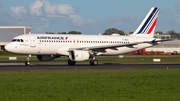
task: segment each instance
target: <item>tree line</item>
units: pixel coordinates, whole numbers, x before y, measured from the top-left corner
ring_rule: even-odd
[[[56,34],[83,34],[81,32],[77,31],[69,31],[68,33],[64,32],[59,32]],[[51,32],[45,32],[45,34],[55,34],[57,33]]]
[[[177,39],[180,40],[180,33],[175,32],[174,30],[169,30],[171,31],[166,31],[168,32],[164,34],[171,35],[172,40],[173,39]],[[163,34],[163,33],[162,32],[162,34]]]
[[[122,31],[115,28],[110,28],[108,29],[102,34],[105,35],[117,34],[122,35],[126,35],[126,33]],[[66,32],[59,32],[56,34],[83,34],[79,31],[69,31],[68,33]],[[57,33],[51,32],[45,32],[45,34],[55,34]]]

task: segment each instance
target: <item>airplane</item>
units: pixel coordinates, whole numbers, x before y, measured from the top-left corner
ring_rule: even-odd
[[[19,54],[23,54],[27,55],[27,60],[24,65],[30,65],[30,59],[29,59],[31,55],[37,55],[37,59],[40,61],[49,61],[53,60],[62,56],[67,56],[69,57],[68,64],[71,65],[75,65],[77,61],[85,61],[90,59],[90,65],[98,65],[98,60],[95,59],[95,57],[100,56],[105,56],[118,55],[127,53],[150,47],[151,47],[158,44],[164,40],[157,39],[153,38],[154,33],[158,16],[159,8],[157,7],[152,7],[139,26],[132,35],[126,36],[121,36],[116,34],[108,35],[83,35],[51,34],[26,34],[17,36],[10,42],[5,45],[5,49],[9,52]]]

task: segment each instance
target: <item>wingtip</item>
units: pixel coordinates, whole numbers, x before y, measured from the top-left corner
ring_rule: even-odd
[[[150,42],[154,43],[152,44],[155,45],[155,40],[157,39],[155,39]]]

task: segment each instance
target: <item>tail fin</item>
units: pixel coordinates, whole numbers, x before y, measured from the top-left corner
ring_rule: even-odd
[[[153,37],[155,29],[157,19],[159,10],[160,9],[156,7],[152,7],[144,19],[136,30],[132,35],[133,36],[139,36],[142,37],[140,36],[145,37]]]

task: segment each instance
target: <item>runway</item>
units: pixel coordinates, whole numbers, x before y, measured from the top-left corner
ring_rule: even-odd
[[[160,63],[154,64],[100,64],[97,66],[91,66],[88,64],[79,64],[78,66],[78,64],[74,66],[70,66],[65,64],[63,65],[64,64],[52,65],[35,65],[25,66],[24,63],[15,63],[9,64],[11,63],[6,63],[3,65],[2,63],[0,66],[0,71],[21,71],[38,70],[79,70],[77,69],[83,70],[100,69],[168,69],[166,68],[171,69],[180,69],[180,65],[179,63],[175,64],[158,64]]]

